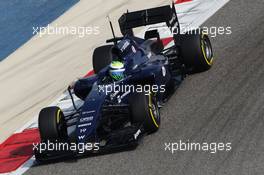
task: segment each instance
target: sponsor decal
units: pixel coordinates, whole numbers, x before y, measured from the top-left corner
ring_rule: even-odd
[[[141,132],[140,128],[134,135],[134,139],[136,140],[140,134]]]
[[[85,137],[85,135],[80,135],[82,136],[78,136],[79,140],[83,140]]]
[[[124,45],[122,46],[120,50],[123,52],[130,44],[129,41],[125,41]]]
[[[95,110],[91,111],[86,111],[82,112],[83,115],[93,113],[95,113]]]
[[[88,123],[84,124],[78,125],[78,128],[89,126],[91,126],[91,123]]]
[[[80,129],[80,133],[84,133],[88,130],[85,128],[84,129]]]
[[[92,116],[88,117],[82,118],[80,120],[80,123],[83,123],[92,121],[94,117]]]

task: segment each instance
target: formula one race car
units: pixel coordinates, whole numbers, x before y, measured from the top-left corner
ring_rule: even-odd
[[[54,149],[58,147],[53,145],[53,150],[48,149],[42,150],[37,148],[35,151],[36,160],[41,161],[53,160],[55,159],[76,156],[103,154],[113,152],[134,149],[138,145],[138,141],[142,136],[156,132],[160,126],[160,109],[181,83],[186,75],[205,71],[211,68],[213,61],[213,55],[211,43],[207,35],[197,32],[189,32],[184,34],[176,33],[175,30],[180,31],[180,25],[177,16],[176,10],[174,4],[172,7],[168,5],[160,7],[133,12],[128,12],[122,15],[119,20],[120,29],[124,37],[115,37],[112,25],[110,24],[114,37],[106,41],[109,43],[114,43],[96,48],[93,55],[93,66],[95,75],[78,80],[74,85],[68,89],[71,96],[73,105],[75,109],[72,113],[66,115],[59,107],[49,107],[42,109],[39,115],[39,128],[41,139],[40,145],[51,143],[64,146],[64,149]],[[144,38],[134,37],[133,28],[150,25],[159,23],[165,23],[173,36],[173,45],[165,50],[158,30],[151,30],[146,32]],[[81,106],[77,107],[73,99],[74,94],[84,102]],[[80,150],[80,145],[85,148]]]

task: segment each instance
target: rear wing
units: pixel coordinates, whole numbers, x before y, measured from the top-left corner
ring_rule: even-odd
[[[155,24],[165,22],[172,32],[176,27],[179,33],[180,27],[175,7],[174,3],[171,8],[171,6],[170,5],[154,8],[148,9],[132,12],[128,12],[122,15],[119,19],[119,24],[121,32],[124,35],[133,35],[133,28]]]

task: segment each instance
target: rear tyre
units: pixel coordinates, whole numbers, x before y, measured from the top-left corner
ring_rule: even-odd
[[[102,70],[104,68],[111,63],[112,59],[112,55],[111,51],[113,47],[113,45],[104,45],[106,46],[102,46],[95,49],[93,55],[93,67],[95,74],[96,74]]]
[[[213,52],[211,43],[209,37],[205,34],[201,34],[195,32],[195,31],[190,33],[186,34],[181,37],[181,47],[182,60],[185,65],[191,70],[191,73],[196,73],[206,71],[210,69],[212,67],[213,63]]]
[[[39,116],[39,128],[41,140],[43,141],[52,140],[50,141],[61,140],[65,140],[67,137],[67,128],[63,113],[62,112],[59,107],[48,107],[41,110]]]
[[[143,124],[144,130],[145,128],[146,133],[150,134],[155,132],[159,129],[160,123],[160,114],[159,109],[157,103],[156,97],[152,94],[148,95],[146,95],[143,93],[136,93],[132,95],[129,102],[130,104],[131,122],[134,123]]]

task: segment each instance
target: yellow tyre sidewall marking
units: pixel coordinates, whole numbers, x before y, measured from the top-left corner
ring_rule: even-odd
[[[61,115],[61,110],[59,110],[57,111],[56,120],[57,124],[59,124],[61,116],[60,113]]]
[[[159,126],[156,121],[152,111],[152,106],[151,93],[149,96],[149,109],[152,120],[154,124],[158,129],[159,127]]]
[[[214,60],[213,56],[210,61],[208,60],[206,55],[204,46],[203,39],[205,35],[203,32],[201,40],[201,47],[204,58],[207,64],[210,66],[213,64],[213,58]]]

